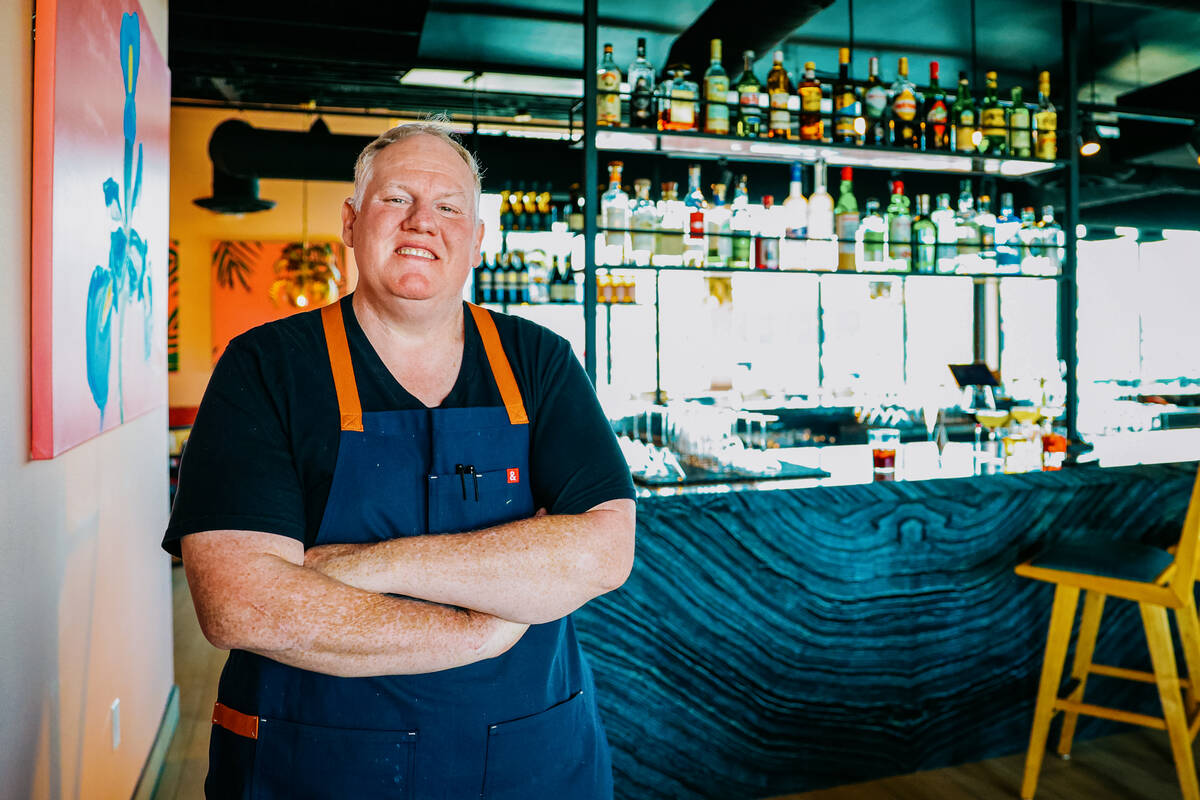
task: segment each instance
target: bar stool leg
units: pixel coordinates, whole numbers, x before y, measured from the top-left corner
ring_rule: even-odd
[[[1173,646],[1165,607],[1139,602],[1164,717],[1173,752],[1182,794],[1184,800],[1200,800],[1200,784],[1197,780],[1187,720],[1182,702]]]
[[[1106,599],[1106,595],[1095,590],[1086,590],[1084,594],[1084,601],[1079,633],[1075,648],[1072,677],[1079,682],[1067,699],[1076,702],[1082,702],[1092,661],[1099,628]],[[1075,712],[1065,712],[1057,751],[1060,756],[1069,757],[1079,713]]]
[[[1180,632],[1190,688],[1184,694],[1185,707],[1189,718],[1197,712],[1198,704],[1197,694],[1200,690],[1200,638],[1200,620],[1198,620],[1194,594],[1190,590],[1186,595],[1184,607],[1175,610],[1176,621]]]
[[[1079,596],[1079,587],[1056,585],[1055,597],[1052,610],[1028,751],[1026,757],[1021,792],[1022,800],[1032,800],[1035,792],[1048,736],[1050,723],[1055,713],[1055,705],[1063,670]]]

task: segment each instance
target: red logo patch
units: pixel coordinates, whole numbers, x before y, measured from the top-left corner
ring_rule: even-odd
[[[507,471],[507,483],[511,484],[515,483],[519,483],[519,468],[508,468]]]

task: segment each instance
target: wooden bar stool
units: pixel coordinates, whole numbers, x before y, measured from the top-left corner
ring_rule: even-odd
[[[1174,609],[1189,678],[1200,679],[1200,633],[1194,591],[1200,545],[1200,476],[1198,472],[1178,545],[1167,551],[1141,544],[1114,542],[1101,546],[1073,544],[1059,545],[1016,567],[1017,575],[1053,583],[1056,587],[1021,792],[1023,800],[1034,797],[1051,721],[1056,712],[1065,712],[1057,753],[1068,757],[1079,713],[1167,730],[1184,800],[1200,800],[1200,793],[1191,744],[1200,726],[1195,684],[1179,678],[1166,609]],[[1154,672],[1125,669],[1091,662],[1105,601],[1109,595],[1139,603]],[[1163,717],[1134,713],[1082,702],[1088,675],[1099,675],[1157,684]],[[1086,594],[1074,658],[1070,691],[1060,698],[1059,687],[1081,589]]]

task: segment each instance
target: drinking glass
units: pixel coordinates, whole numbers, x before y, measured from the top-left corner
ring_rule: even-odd
[[[900,433],[898,429],[890,428],[877,428],[868,430],[868,443],[872,449],[873,471],[873,480],[878,481],[891,481],[896,479],[896,460],[897,452],[900,441]]]

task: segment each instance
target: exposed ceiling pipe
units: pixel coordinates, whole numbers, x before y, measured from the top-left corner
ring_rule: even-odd
[[[1110,5],[1131,6],[1145,8],[1177,10],[1200,12],[1200,6],[1197,5],[1196,0],[1085,0],[1083,1],[1101,5]]]
[[[710,60],[710,41],[715,38],[723,41],[723,61],[736,64],[745,50],[753,50],[758,58],[764,55],[819,12],[833,4],[834,0],[800,0],[781,4],[775,0],[715,0],[672,44],[664,67],[688,63],[694,80],[703,74]],[[731,79],[736,77],[741,69],[729,70]],[[765,25],[762,20],[771,20]]]

